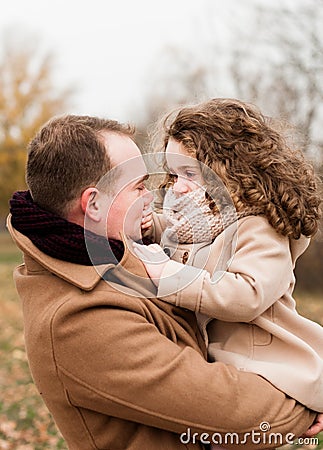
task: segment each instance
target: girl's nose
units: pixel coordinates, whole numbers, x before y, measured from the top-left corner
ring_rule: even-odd
[[[173,189],[175,193],[182,194],[187,193],[189,189],[187,183],[185,179],[179,176],[178,176],[173,186]]]

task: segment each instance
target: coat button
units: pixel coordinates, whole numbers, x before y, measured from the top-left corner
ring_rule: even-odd
[[[169,257],[171,256],[171,252],[169,248],[168,247],[164,247],[166,248],[163,248],[164,253]]]
[[[187,263],[189,255],[189,252],[187,251],[186,250],[183,254],[182,259],[182,263],[185,264]]]

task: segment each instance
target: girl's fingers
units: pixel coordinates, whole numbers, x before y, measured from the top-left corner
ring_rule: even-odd
[[[153,218],[151,210],[149,211],[144,211],[143,214],[141,222],[141,229],[143,230],[147,230],[153,226]]]
[[[152,263],[158,264],[167,262],[169,258],[166,256],[161,247],[157,244],[152,244],[148,246],[145,246],[137,243],[133,243],[133,247],[135,252],[138,256],[143,262]]]
[[[153,218],[151,210],[150,212],[147,212],[143,211],[142,220],[142,222],[144,222],[148,220],[152,220]]]
[[[145,221],[143,219],[141,226],[142,229],[144,230],[149,228],[152,227],[153,223],[153,220]]]

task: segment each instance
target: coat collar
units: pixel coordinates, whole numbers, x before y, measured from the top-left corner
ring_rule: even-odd
[[[7,220],[7,228],[13,240],[23,253],[27,269],[30,269],[32,265],[32,270],[38,270],[42,267],[66,281],[85,291],[91,291],[100,281],[104,273],[111,269],[117,267],[112,263],[94,266],[87,266],[60,260],[45,254],[34,245],[29,238],[19,232],[12,226],[10,213]],[[122,235],[122,239],[125,245],[125,251],[122,259],[119,264],[131,272],[137,275],[147,277],[145,270],[142,264],[129,250],[129,241]]]

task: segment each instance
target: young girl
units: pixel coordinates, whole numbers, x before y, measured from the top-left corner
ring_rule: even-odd
[[[155,232],[166,226],[161,243],[165,253],[157,243],[147,247],[134,244],[135,251],[145,264],[148,273],[158,287],[158,296],[168,302],[195,311],[207,343],[210,361],[222,361],[236,366],[241,370],[254,372],[264,377],[287,394],[313,410],[323,412],[323,328],[319,325],[297,314],[292,294],[295,282],[293,271],[296,260],[305,250],[318,227],[320,199],[313,171],[300,152],[290,149],[280,134],[273,129],[261,113],[253,106],[232,99],[214,99],[198,105],[181,109],[176,116],[169,115],[164,124],[166,160],[172,177],[166,196],[167,207],[162,221],[155,216]],[[215,181],[219,177],[229,195],[229,200],[223,200],[223,191]],[[216,175],[212,182],[207,169]]]

